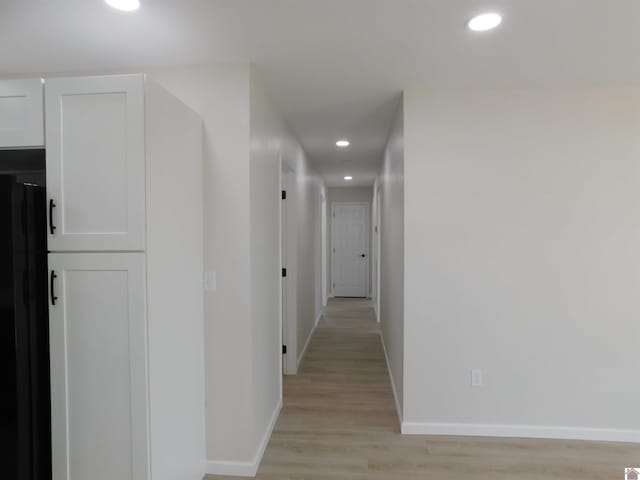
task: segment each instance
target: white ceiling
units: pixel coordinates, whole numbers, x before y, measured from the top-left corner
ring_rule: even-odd
[[[318,169],[331,185],[344,185],[343,175],[353,174],[354,184],[370,184],[379,168],[382,152],[402,89],[416,85],[439,87],[481,87],[572,86],[636,84],[640,81],[640,0],[185,0],[142,0],[142,8],[134,13],[120,13],[109,8],[100,0],[0,0],[0,75],[212,63],[223,61],[254,61],[281,110]],[[464,23],[474,14],[496,10],[505,16],[499,29],[484,34],[467,31]],[[336,149],[335,141],[342,136],[351,140],[352,146],[345,150]]]

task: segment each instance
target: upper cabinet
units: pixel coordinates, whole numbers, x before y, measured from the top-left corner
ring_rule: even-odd
[[[18,148],[44,146],[43,89],[42,79],[12,80],[0,80],[0,148]]]
[[[145,80],[143,75],[120,75],[116,76],[47,79],[45,92],[47,167],[47,190],[49,197],[49,236],[48,243],[50,251],[141,251],[145,249],[145,107],[144,96]]]

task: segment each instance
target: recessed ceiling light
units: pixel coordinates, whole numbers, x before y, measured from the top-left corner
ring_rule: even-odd
[[[350,181],[354,178],[351,176],[346,176],[345,175],[344,180],[349,181]]]
[[[475,17],[470,20],[467,25],[470,30],[477,31],[485,31],[490,30],[497,27],[502,21],[502,16],[496,13],[487,13]]]
[[[341,139],[343,140],[339,140],[336,142],[336,146],[343,148],[348,147],[350,144],[351,143],[347,140]]]
[[[133,11],[137,10],[140,6],[140,0],[105,0],[106,3],[113,8],[124,11]]]

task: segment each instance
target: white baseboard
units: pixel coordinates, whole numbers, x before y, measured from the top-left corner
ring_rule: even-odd
[[[283,405],[282,399],[280,399],[274,411],[271,419],[266,429],[256,454],[253,460],[244,462],[240,461],[222,461],[208,460],[206,464],[206,473],[214,475],[249,477],[255,477],[263,457],[265,451],[271,437],[272,432],[276,424]]]
[[[478,436],[491,437],[524,438],[533,438],[617,442],[640,443],[640,430],[634,430],[568,427],[520,425],[482,424],[434,423],[402,422],[401,434],[414,435]]]
[[[206,462],[207,468],[206,473],[212,475],[228,476],[247,477],[255,477],[257,473],[257,466],[252,462],[215,461],[209,460]]]
[[[323,314],[322,311],[321,311],[316,318],[314,326],[309,334],[304,346],[299,355],[297,361],[297,365],[299,369],[299,367],[306,352],[312,338],[315,332],[317,326]]]
[[[390,379],[396,407],[398,418],[402,430],[403,420],[403,414],[402,410],[400,406],[399,397],[398,397],[394,379],[389,360],[383,334],[380,331],[380,337],[386,361],[388,371]]]

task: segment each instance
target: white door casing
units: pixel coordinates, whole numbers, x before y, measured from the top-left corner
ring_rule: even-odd
[[[328,302],[328,282],[327,278],[328,276],[327,272],[328,268],[327,253],[327,245],[328,241],[327,228],[327,216],[328,218],[326,192],[323,190],[321,194],[321,249],[321,259],[322,269],[321,273],[322,287],[321,285],[322,293],[322,307],[326,307]]]
[[[34,79],[10,80],[0,80],[0,148],[29,147],[44,146],[44,119],[43,84],[40,78]]]
[[[287,348],[287,352],[283,357],[283,374],[288,375],[295,375],[297,371],[297,359],[298,351],[296,314],[297,310],[297,245],[296,212],[295,172],[282,163],[281,168],[281,184],[282,190],[286,191],[286,199],[282,200],[280,213],[281,225],[281,260],[282,268],[286,268],[286,277],[282,279],[281,285],[282,299],[281,303],[282,321],[282,339]]]
[[[105,77],[57,78],[47,80],[45,90],[47,153],[47,191],[50,199],[49,234],[48,242],[50,251],[142,251],[145,247],[145,136],[144,75],[117,75]]]
[[[288,332],[287,325],[287,304],[288,300],[287,287],[288,280],[285,273],[288,265],[287,256],[287,189],[286,174],[281,171],[281,183],[282,195],[280,205],[280,246],[282,275],[281,276],[281,330],[283,350],[282,359],[282,368],[283,374],[288,373],[287,354],[284,350],[287,343]]]
[[[50,334],[53,480],[91,479],[96,480],[149,480],[149,441],[148,414],[146,298],[145,291],[145,259],[143,253],[91,253],[70,254],[49,254],[50,282]],[[53,306],[53,295],[58,297]]]
[[[381,198],[381,188],[379,185],[376,196],[376,236],[376,297],[375,301],[376,305],[375,308],[378,322],[380,323],[382,318],[381,309],[381,253],[382,231]]]
[[[335,297],[367,297],[369,282],[369,238],[370,232],[369,203],[350,203],[334,202],[332,219],[333,245],[332,249],[333,263],[333,292]]]

